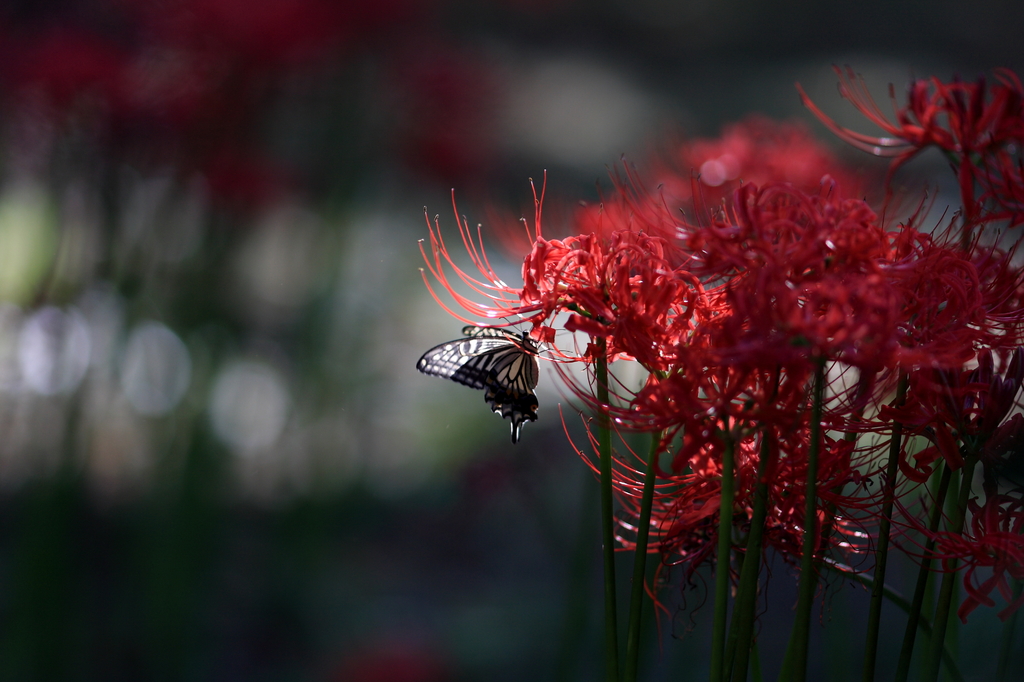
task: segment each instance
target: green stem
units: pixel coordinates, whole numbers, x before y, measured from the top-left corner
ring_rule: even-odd
[[[873,589],[876,582],[872,577],[862,574],[856,573],[833,562],[825,561],[821,565],[828,568],[869,588]],[[882,590],[886,599],[906,613],[910,614],[912,610],[912,604],[904,597],[884,584]],[[947,646],[943,651],[943,661],[946,665],[950,674],[956,682],[963,682],[963,678]],[[923,633],[930,633],[932,628],[931,623],[923,619],[918,619],[917,625]]]
[[[729,623],[722,675],[722,679],[726,681],[732,679],[733,667],[738,636],[738,622],[736,619],[736,602],[738,595],[734,588],[733,593],[734,600],[733,603],[733,617],[729,618]],[[735,574],[741,574],[744,561],[744,555],[738,551],[733,551],[730,558],[735,562]]]
[[[889,447],[889,455],[884,482],[882,514],[876,554],[874,587],[871,596],[864,663],[862,676],[863,682],[873,682],[875,673],[883,596],[887,563],[891,524],[895,495],[895,487],[902,442],[902,423],[894,421]],[[909,376],[904,372],[900,376],[895,399],[893,405],[898,408],[903,405],[909,382]]]
[[[814,379],[810,432],[810,441],[807,456],[804,529],[801,563],[799,593],[793,632],[793,682],[802,682],[806,681],[810,622],[817,582],[814,556],[817,537],[817,469],[821,435],[821,420],[824,398],[824,362],[818,359]]]
[[[794,650],[794,639],[792,634],[787,644],[787,645],[780,671],[778,678],[777,677],[778,682],[788,682],[792,677]]]
[[[909,616],[906,627],[894,682],[907,682],[917,631],[920,623],[925,623],[927,627],[921,626],[922,631],[931,632],[931,626],[921,617],[927,585],[931,574],[930,570],[935,541],[930,537],[926,543],[924,554],[919,570],[912,602],[908,612]],[[950,486],[952,470],[944,464],[941,478],[929,521],[929,536],[933,536],[940,523],[947,493]]]
[[[606,679],[610,682],[617,682],[619,677],[615,565],[615,546],[612,477],[612,455],[610,422],[608,409],[609,401],[607,359],[604,352],[605,346],[602,338],[598,343],[600,349],[596,362],[597,394],[599,406],[598,421],[598,432],[601,497],[601,514],[604,566],[605,640]]]
[[[758,648],[756,640],[752,643],[751,660],[751,665],[753,682],[762,682],[763,678]]]
[[[754,497],[752,514],[744,559],[741,570],[733,620],[738,624],[735,660],[733,664],[733,682],[742,682],[746,680],[754,628],[759,572],[761,561],[763,534],[767,512],[768,487],[766,478],[769,453],[769,438],[763,436],[757,474],[757,484]]]
[[[652,439],[646,467],[636,542],[626,649],[626,663],[624,678],[625,682],[636,682],[638,666],[642,606],[643,604],[647,551],[657,468],[657,461],[661,439],[661,432],[652,433]]]
[[[929,570],[925,584],[925,593],[921,611],[921,618],[927,620],[930,624],[934,616],[938,575],[934,570]],[[958,477],[953,476],[951,472],[945,498],[943,502],[943,512],[928,539],[935,537],[941,522],[948,518],[951,509],[959,495]],[[936,491],[939,487],[941,476],[938,471],[947,467],[937,467],[933,474],[931,484]],[[930,641],[930,632],[921,637],[920,645],[923,651],[927,651]],[[933,551],[936,544],[933,540],[930,544]],[[933,491],[933,498],[938,499],[938,493]]]
[[[920,682],[936,682],[941,662],[941,655],[944,648],[945,638],[957,575],[955,560],[950,560],[945,567],[946,571],[942,578],[935,612],[932,635]],[[962,477],[959,498],[950,523],[950,531],[959,534],[962,530],[971,489],[975,460],[974,456],[969,456],[962,469]]]
[[[724,682],[726,637],[727,631],[728,598],[730,582],[730,563],[733,503],[734,497],[734,444],[727,421],[723,426],[722,436],[725,440],[722,456],[722,471],[720,503],[715,591],[714,617],[712,635],[711,665],[710,676],[711,682]]]

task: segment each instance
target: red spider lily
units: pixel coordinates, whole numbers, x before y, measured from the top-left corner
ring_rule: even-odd
[[[570,332],[582,332],[606,342],[602,353],[612,359],[623,356],[636,359],[649,370],[667,370],[679,340],[694,329],[698,321],[710,316],[707,297],[699,279],[677,264],[679,247],[665,237],[653,235],[642,229],[646,222],[622,224],[622,229],[585,234],[554,240],[544,239],[541,229],[541,198],[535,197],[536,209],[531,250],[522,263],[523,287],[507,286],[492,269],[478,232],[475,238],[465,219],[458,219],[463,244],[482,279],[465,272],[454,263],[436,222],[430,226],[432,257],[422,248],[430,275],[472,316],[494,319],[517,317],[532,324],[539,339],[552,342],[555,332],[549,323],[557,313],[570,312],[563,329]],[[459,292],[458,281],[486,301],[481,303]],[[593,344],[582,353],[584,358],[592,359],[598,350]],[[428,279],[427,284],[435,298],[441,301]],[[445,306],[455,317],[468,321]]]
[[[812,363],[783,369],[779,366],[755,368],[708,364],[709,348],[694,344],[683,354],[671,373],[663,375],[652,373],[641,390],[629,400],[627,407],[612,411],[619,422],[636,428],[662,430],[670,436],[679,430],[683,431],[683,443],[671,465],[676,472],[695,465],[694,456],[720,458],[721,442],[716,434],[718,426],[724,418],[749,430],[761,425],[773,425],[781,429],[798,429],[806,418],[807,382],[813,370]]]
[[[574,311],[565,324],[566,330],[586,332],[592,339],[607,339],[605,353],[610,357],[625,355],[633,358],[650,371],[667,369],[676,340],[693,330],[698,309],[708,304],[701,282],[691,273],[671,266],[665,257],[667,246],[665,239],[620,230],[604,240],[595,233],[553,242],[538,242],[523,264],[524,284],[522,299],[539,302],[548,316],[560,310]]]
[[[973,356],[972,350],[989,329],[984,315],[984,294],[977,269],[969,256],[961,250],[937,244],[927,236],[917,233],[903,243],[907,246],[887,270],[887,279],[898,295],[900,304],[899,319],[899,334],[904,366],[929,366],[952,367],[961,366]]]
[[[1009,604],[998,614],[1003,621],[1024,604],[1024,594],[1015,599],[1008,578],[1024,579],[1024,501],[1019,496],[994,495],[988,497],[982,506],[973,500],[968,504],[972,515],[969,530],[960,534],[941,532],[934,535],[937,555],[942,557],[946,570],[964,570],[963,583],[966,595],[958,611],[959,618],[965,623],[969,614],[981,605],[992,607],[996,604],[990,595],[996,589]],[[983,577],[978,574],[984,571],[991,571],[991,575]],[[955,563],[963,561],[963,565],[955,569]]]
[[[852,187],[855,183],[854,174],[844,167],[828,147],[810,135],[806,126],[798,122],[779,122],[760,116],[751,116],[743,121],[725,127],[718,138],[688,140],[679,145],[668,167],[659,171],[654,175],[670,196],[680,199],[692,198],[694,191],[700,192],[708,203],[713,205],[727,199],[740,182],[761,186],[777,182],[787,182],[803,192],[816,193],[826,175],[838,180],[843,186]],[[692,171],[698,175],[699,182],[693,183],[687,175]],[[680,173],[674,169],[679,167],[685,173]]]
[[[844,70],[833,67],[840,79],[840,94],[849,101],[868,119],[893,137],[874,137],[858,133],[838,125],[810,100],[801,87],[797,85],[803,103],[833,132],[851,145],[875,155],[895,158],[897,164],[901,164],[926,147],[934,145],[947,152],[963,155],[982,153],[1009,143],[1019,142],[1024,134],[1021,99],[1024,89],[1015,73],[1005,69],[996,71],[997,84],[991,88],[991,98],[986,101],[987,87],[983,77],[974,83],[954,82],[944,83],[935,78],[915,81],[908,87],[908,105],[902,108],[896,103],[894,89],[890,84],[890,97],[893,101],[896,122],[891,122],[882,112],[868,91],[863,79],[848,68]]]
[[[701,290],[696,315],[670,317],[688,324],[674,329],[659,317],[674,310],[665,300],[644,295],[643,281],[657,281],[653,276],[629,282],[625,276],[612,277],[596,267],[567,298],[582,301],[593,316],[571,318],[571,327],[596,335],[607,334],[610,343],[661,374],[651,377],[636,396],[623,396],[629,407],[615,413],[624,422],[640,428],[673,429],[688,423],[687,437],[707,431],[706,419],[768,417],[773,424],[782,414],[799,412],[806,404],[807,386],[816,358],[835,359],[862,368],[861,405],[867,399],[874,374],[900,361],[901,301],[889,275],[905,234],[884,232],[873,213],[863,202],[840,199],[838,191],[811,198],[785,184],[760,189],[748,184],[736,192],[735,220],[716,219],[709,227],[684,227],[685,242],[695,255],[689,261],[700,276],[726,282],[710,290]],[[565,281],[565,271],[588,272],[581,266],[602,263],[600,254],[585,249],[565,251],[539,260],[554,265],[554,274],[539,279],[546,287],[535,286],[534,300],[546,293],[558,301],[578,283]],[[619,316],[613,329],[608,323],[618,311],[608,311],[609,289],[595,283],[603,275],[607,283],[618,279],[623,297],[650,304],[637,316]],[[655,359],[646,347],[627,345],[633,337],[662,348]],[[646,249],[630,268],[641,273],[652,249]],[[774,378],[767,384],[752,380],[761,371]],[[574,269],[564,267],[565,258],[574,258]],[[656,333],[645,327],[657,323]]]
[[[790,558],[800,557],[805,502],[802,492],[806,484],[806,453],[809,446],[809,382],[814,366],[807,362],[803,374],[799,367],[754,371],[726,365],[699,368],[698,352],[690,355],[695,365],[663,377],[652,373],[645,387],[624,407],[606,406],[620,423],[641,429],[664,430],[663,448],[682,430],[682,444],[676,449],[669,472],[658,470],[658,476],[672,484],[656,496],[654,518],[657,545],[673,562],[686,563],[690,572],[711,553],[718,527],[717,508],[720,487],[722,452],[726,438],[735,438],[736,476],[735,512],[740,520],[749,509],[757,480],[758,462],[762,449],[758,441],[770,436],[766,480],[770,482],[770,509],[765,542]],[[848,520],[873,507],[876,495],[859,488],[844,493],[845,485],[862,479],[856,468],[866,466],[875,474],[877,454],[855,450],[853,442],[825,437],[819,459],[818,479],[819,520],[831,545],[849,547]],[[625,465],[616,483],[630,518],[639,512],[635,509],[641,474]],[[723,421],[734,425],[728,435],[721,431]],[[836,420],[836,415],[828,414],[826,424]]]
[[[986,194],[976,195],[976,185],[984,186],[993,178],[990,161],[1010,144],[1018,148],[1024,140],[1024,90],[1017,75],[1006,69],[996,70],[997,83],[988,88],[984,77],[973,83],[958,81],[945,83],[935,78],[915,81],[909,85],[907,106],[901,108],[896,102],[894,90],[890,84],[890,95],[895,113],[895,123],[884,114],[869,93],[863,80],[850,69],[843,70],[836,67],[841,95],[890,137],[872,137],[840,126],[815,105],[801,88],[797,86],[804,104],[836,135],[857,148],[877,156],[893,158],[889,175],[922,150],[934,145],[952,157],[959,182],[967,226],[998,217],[1000,213],[982,216],[982,201]],[[1011,189],[1009,195],[1014,197],[1018,193]]]
[[[443,238],[437,217],[432,223],[427,215],[430,245],[429,252],[421,239],[420,249],[430,275],[452,298],[457,305],[474,317],[494,320],[518,317],[541,325],[547,315],[541,302],[523,296],[523,289],[507,285],[493,269],[483,244],[481,226],[477,227],[475,236],[466,219],[459,216],[453,192],[452,205],[462,242],[478,275],[472,275],[457,265]],[[531,237],[536,249],[558,250],[562,245],[557,242],[548,242],[542,237],[541,215],[543,203],[543,189],[539,198],[534,187],[535,214]],[[455,311],[441,299],[425,272],[423,279],[432,296],[439,305],[455,318],[467,323],[475,324],[476,320],[470,319]],[[541,340],[549,341],[553,340],[553,330],[547,335],[540,333]],[[476,300],[459,289],[467,289],[483,301]],[[524,220],[524,226],[530,231]]]
[[[1024,451],[1024,415],[1016,413],[996,429],[986,441],[979,454],[979,460],[983,463],[984,477],[983,487],[986,495],[994,495],[998,490],[1002,479],[1008,479],[1024,490],[1024,485],[1019,481],[1013,481],[1015,467],[1019,467]]]
[[[688,228],[687,244],[701,255],[694,259],[694,269],[703,275],[728,279],[722,289],[729,311],[707,330],[715,364],[763,367],[805,361],[812,357],[837,359],[875,372],[894,363],[899,350],[900,301],[888,275],[897,251],[898,233],[886,233],[874,212],[863,201],[842,199],[837,188],[818,196],[808,195],[782,183],[759,188],[745,184],[735,193],[733,221],[720,218],[707,227]]]
[[[813,276],[831,269],[853,266],[885,254],[888,248],[876,214],[864,201],[843,199],[835,183],[809,194],[784,183],[774,183],[761,187],[748,183],[737,190],[729,211],[710,221],[709,226],[689,225],[680,228],[687,247],[695,253],[696,270],[709,276],[726,277],[774,264],[786,267],[793,273],[808,271]]]
[[[1016,144],[1012,153],[1007,149],[1000,150],[987,156],[985,166],[978,174],[977,179],[982,188],[983,193],[979,199],[981,203],[990,201],[992,205],[990,220],[1006,220],[1011,227],[1024,223],[1024,159],[1021,155],[1021,146]]]
[[[1024,379],[1024,350],[1016,349],[1002,374],[996,373],[991,352],[980,353],[977,368],[970,370],[921,370],[911,373],[908,399],[902,408],[883,407],[881,413],[882,421],[895,420],[914,433],[926,436],[933,444],[915,454],[913,463],[904,457],[900,464],[903,473],[912,480],[923,483],[932,473],[932,464],[942,457],[953,470],[963,467],[965,453],[980,457],[987,470],[997,466],[1007,444],[1016,440],[1018,420],[1011,429],[1001,429],[1001,424],[1015,403],[1015,398]]]
[[[1016,257],[1016,244],[1008,253],[997,248],[976,246],[970,252],[970,260],[977,273],[981,295],[979,347],[1002,351],[1012,350],[1021,345],[1024,317],[1024,287],[1024,269]]]

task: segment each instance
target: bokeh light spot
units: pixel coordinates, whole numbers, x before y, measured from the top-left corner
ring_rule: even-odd
[[[84,376],[89,364],[90,354],[90,341],[88,328],[83,317],[74,307],[66,312],[53,306],[47,306],[35,312],[25,322],[18,338],[18,359],[23,382],[30,390],[45,395],[68,393],[76,388]]]
[[[121,368],[121,384],[123,392],[135,409],[141,414],[155,416],[167,413],[175,407],[184,395],[190,383],[192,364],[188,349],[176,334],[161,323],[149,321],[137,325],[133,330],[125,347]]]
[[[265,363],[251,360],[236,360],[229,363],[220,371],[215,380],[210,401],[210,416],[215,431],[220,438],[240,454],[245,455],[275,443],[284,428],[290,401],[289,395],[283,379],[278,372]]]

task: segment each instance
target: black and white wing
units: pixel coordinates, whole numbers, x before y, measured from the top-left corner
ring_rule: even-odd
[[[539,376],[539,369],[536,357],[537,346],[527,334],[516,334],[503,329],[468,326],[463,329],[464,338],[441,344],[427,351],[418,361],[417,369],[425,374],[442,377],[485,392],[485,400],[494,412],[511,421],[512,442],[517,443],[523,422],[537,420],[538,401],[534,392]]]

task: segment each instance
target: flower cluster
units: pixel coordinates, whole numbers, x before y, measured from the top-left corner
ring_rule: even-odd
[[[1024,87],[1016,74],[1006,69],[996,70],[996,83],[990,88],[983,77],[972,83],[960,81],[943,82],[936,78],[917,80],[909,84],[906,105],[900,107],[890,86],[896,120],[890,122],[870,95],[865,84],[852,70],[835,68],[840,80],[840,93],[868,119],[886,133],[887,137],[870,136],[839,126],[819,108],[800,90],[805,105],[833,132],[851,145],[875,155],[893,159],[890,174],[926,148],[936,147],[948,156],[959,181],[966,231],[990,222],[1007,221],[1011,227],[1023,223],[1021,157],[1024,140]]]
[[[621,504],[621,545],[643,551],[647,528],[666,564],[682,564],[689,574],[713,557],[719,571],[730,571],[731,555],[772,550],[805,568],[847,561],[851,552],[866,552],[894,527],[898,537],[913,538],[951,574],[961,571],[967,596],[959,613],[963,618],[998,590],[1008,602],[1004,615],[1020,606],[1006,579],[1024,576],[1024,488],[1003,475],[1024,439],[1024,417],[1015,411],[1024,372],[1024,273],[1014,253],[981,231],[1008,230],[1022,223],[1024,124],[1021,81],[1007,70],[996,73],[997,84],[929,81],[914,82],[894,124],[883,117],[858,78],[840,70],[841,93],[890,137],[874,138],[839,127],[801,92],[806,104],[833,132],[862,150],[894,159],[888,176],[925,147],[936,146],[948,155],[959,180],[963,205],[946,223],[932,226],[925,205],[899,221],[879,217],[897,212],[891,203],[876,207],[844,190],[855,176],[798,126],[755,119],[727,128],[721,140],[686,143],[677,160],[690,167],[682,174],[660,168],[653,178],[662,190],[650,194],[635,172],[616,178],[612,196],[576,211],[568,238],[545,239],[537,196],[532,249],[523,262],[521,286],[510,286],[494,275],[477,233],[461,220],[461,234],[482,279],[456,268],[435,222],[431,227],[431,251],[423,250],[433,277],[471,315],[506,324],[524,321],[559,360],[584,365],[586,380],[559,366],[559,373],[605,426],[654,434],[656,492],[645,502],[642,457],[616,456],[613,479]],[[921,486],[942,467],[963,476],[961,519],[941,527],[899,500],[921,498]],[[630,361],[646,374],[638,388],[604,369],[614,360]],[[984,490],[971,491],[972,472],[979,461],[984,469]],[[486,301],[461,293],[456,278]]]

